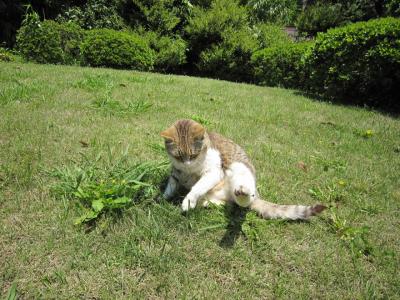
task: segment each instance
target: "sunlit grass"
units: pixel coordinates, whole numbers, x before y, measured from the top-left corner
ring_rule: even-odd
[[[400,291],[398,271],[400,250],[398,218],[400,203],[400,121],[372,111],[317,102],[298,95],[295,91],[180,76],[73,67],[10,63],[0,63],[0,277],[1,295],[14,294],[21,298],[235,298],[396,298]],[[307,222],[292,222],[260,219],[252,212],[234,207],[211,207],[182,214],[179,207],[180,196],[169,203],[159,197],[167,175],[166,157],[159,133],[178,118],[192,118],[232,139],[245,148],[256,167],[260,193],[267,200],[279,203],[324,204],[330,208],[322,215]]]

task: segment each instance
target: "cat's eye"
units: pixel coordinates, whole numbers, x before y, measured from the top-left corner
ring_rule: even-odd
[[[179,155],[173,155],[176,160],[183,161],[183,157],[182,156],[178,154]]]
[[[192,145],[193,150],[198,151],[200,151],[202,149],[203,145],[203,140],[201,139],[196,139],[194,142],[193,147]]]
[[[193,159],[197,158],[198,154],[193,154],[189,156],[190,160],[194,160]]]

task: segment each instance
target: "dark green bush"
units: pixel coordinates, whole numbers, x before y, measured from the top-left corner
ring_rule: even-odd
[[[205,38],[208,38],[208,44],[218,42],[221,40],[221,36],[224,31],[228,29],[240,29],[248,25],[248,17],[246,8],[239,5],[237,1],[227,0],[216,0],[211,3],[211,7],[208,9],[198,7],[194,7],[193,16],[189,22],[186,31],[190,39],[200,42],[203,42]]]
[[[186,0],[130,0],[130,5],[125,9],[126,13],[126,18],[131,27],[137,29],[138,27],[142,27],[146,30],[156,32],[162,35],[169,35],[179,33],[186,23],[189,17],[192,5]]]
[[[333,0],[334,3],[338,3],[342,7],[341,12],[343,15],[344,19],[350,22],[365,21],[374,18],[380,17],[384,14],[384,10],[383,3],[386,0],[354,0],[350,1],[346,0]]]
[[[187,43],[183,39],[178,36],[177,37],[161,36],[155,32],[144,32],[139,35],[144,36],[151,48],[155,51],[155,55],[154,70],[162,72],[179,72],[182,67],[186,62],[186,57]]]
[[[207,9],[195,7],[192,18],[186,28],[186,35],[189,42],[189,49],[188,60],[189,64],[195,67],[194,71],[203,75],[225,79],[239,81],[251,81],[251,77],[250,58],[252,53],[259,48],[259,44],[257,40],[257,34],[251,30],[249,26],[247,10],[236,1],[226,0],[216,0],[211,3],[211,7]]]
[[[225,0],[217,0],[211,3],[210,9],[194,8],[194,15],[186,29],[187,38],[189,42],[189,51],[188,60],[190,65],[195,66],[195,71],[203,75],[224,79],[238,81],[253,81],[252,74],[252,69],[250,61],[252,54],[258,49],[284,43],[290,42],[289,36],[283,31],[281,26],[265,24],[257,24],[251,27],[249,24],[249,16],[245,7],[240,5],[237,1]]]
[[[61,46],[63,53],[63,63],[67,64],[71,64],[80,63],[80,46],[85,36],[85,31],[78,25],[74,23],[66,23],[58,24],[58,28],[60,36]]]
[[[400,84],[400,20],[393,18],[384,18],[351,24],[341,28],[331,29],[326,33],[317,35],[314,48],[305,56],[305,64],[310,73],[310,77],[308,81],[308,89],[312,92],[334,100],[336,99],[361,105],[368,105],[390,109],[399,110],[400,106],[398,88]]]
[[[298,0],[250,0],[247,2],[247,6],[251,12],[249,14],[251,19],[256,22],[265,22],[276,23],[286,25],[293,25],[296,19],[299,10],[298,7]]]
[[[385,15],[390,16],[396,17],[400,17],[400,1],[396,0],[386,0],[384,4]]]
[[[191,0],[190,3],[195,6],[203,7],[204,8],[208,8],[210,7],[212,2],[214,1],[212,0]]]
[[[187,34],[185,36],[188,41],[189,45],[188,61],[190,65],[195,66],[200,62],[201,53],[206,50],[218,46],[229,34],[225,32],[241,31],[248,28],[248,18],[247,11],[244,7],[239,5],[237,1],[227,0],[216,0],[211,3],[211,7],[208,9],[197,7],[193,7],[193,15],[185,29]]]
[[[299,15],[297,22],[297,26],[300,33],[311,36],[315,36],[317,32],[326,32],[327,29],[344,25],[353,22],[365,21],[386,16],[400,16],[400,0],[355,0],[351,1],[345,0],[330,0],[326,1],[322,0],[317,1],[311,1],[312,5],[307,6],[305,10]]]
[[[64,23],[67,22],[73,22],[85,29],[104,28],[114,29],[116,30],[124,28],[125,26],[123,18],[119,14],[118,9],[121,1],[117,0],[89,0],[82,6],[71,6],[65,10],[57,17],[57,21]]]
[[[24,58],[28,60],[32,60],[41,63],[59,63],[63,61],[63,55],[61,47],[61,38],[57,29],[57,24],[53,21],[49,21],[44,24],[40,21],[39,17],[36,13],[32,12],[27,14],[23,22],[22,27],[18,30],[17,39],[17,47]]]
[[[148,45],[145,39],[136,34],[117,31],[109,29],[96,29],[87,32],[84,40],[81,45],[81,54],[83,59],[83,63],[87,65],[140,70],[151,70],[154,64],[155,54],[153,50]]]
[[[308,7],[302,12],[298,18],[297,23],[297,28],[299,32],[305,35],[311,36],[315,36],[319,32],[324,32],[328,29],[334,27],[339,26],[345,23],[344,17],[342,11],[342,6],[339,4],[334,4],[318,3]]]
[[[28,60],[32,60],[41,63],[66,64],[71,64],[76,63],[79,59],[79,45],[84,37],[84,32],[78,25],[71,23],[66,23],[60,24],[51,20],[40,22],[38,15],[35,13],[30,13],[24,21],[23,26],[19,29],[17,37],[17,47],[23,57]]]
[[[293,42],[270,47],[260,50],[254,53],[252,57],[252,63],[254,70],[254,77],[256,82],[263,85],[272,86],[280,86],[288,88],[302,88],[305,83],[307,74],[305,73],[303,59],[306,52],[312,46],[312,42],[293,43]]]
[[[255,25],[252,29],[253,33],[257,39],[260,49],[274,46],[285,45],[292,41],[286,32],[284,31],[282,26],[271,24],[264,23],[260,23]]]
[[[240,31],[224,31],[222,35],[222,42],[214,45],[210,48],[203,51],[200,55],[200,60],[197,65],[202,74],[222,79],[237,81],[252,81],[252,71],[250,61],[252,53],[257,49],[259,45],[249,29],[247,30],[244,29]]]

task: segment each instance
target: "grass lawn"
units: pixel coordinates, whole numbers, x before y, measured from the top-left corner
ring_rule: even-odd
[[[338,106],[314,101],[288,90],[189,77],[100,69],[15,63],[0,63],[0,297],[5,296],[14,284],[19,298],[96,299],[119,298],[329,298],[333,299],[398,298],[400,293],[400,220],[400,120],[359,108]],[[291,222],[259,219],[252,213],[235,207],[199,209],[181,215],[179,205],[161,200],[157,195],[167,174],[166,157],[159,132],[178,119],[193,117],[243,146],[256,166],[260,192],[264,198],[277,203],[324,204],[331,208],[308,222]],[[114,181],[130,171],[147,170],[150,182],[129,207],[100,215],[86,226],[73,224],[88,209],[73,190],[78,181],[91,181],[95,189],[105,181],[112,188],[123,183]],[[136,188],[136,183],[125,183],[130,188]],[[135,166],[145,161],[149,165]]]

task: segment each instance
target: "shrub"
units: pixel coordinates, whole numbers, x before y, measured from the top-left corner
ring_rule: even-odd
[[[4,62],[14,61],[15,59],[14,55],[9,51],[6,49],[0,47],[0,61],[6,61]]]
[[[88,31],[84,40],[81,45],[81,52],[84,64],[92,66],[97,66],[143,70],[152,70],[155,55],[153,50],[148,45],[144,39],[137,35],[125,32],[121,32],[109,29],[96,29],[94,30]]]
[[[60,45],[63,52],[63,63],[69,64],[78,63],[80,62],[80,45],[83,40],[85,35],[85,31],[78,25],[74,23],[64,23],[60,24],[56,23],[59,31],[61,44]]]
[[[57,20],[62,23],[73,22],[86,29],[103,28],[115,29],[115,30],[124,28],[125,26],[124,21],[118,12],[118,0],[109,1],[111,0],[88,0],[84,6],[72,6],[58,15]]]
[[[288,88],[303,88],[306,78],[306,74],[304,69],[303,58],[306,52],[311,47],[312,42],[293,43],[293,42],[275,46],[260,50],[254,53],[252,57],[252,63],[254,70],[254,77],[256,82],[263,85],[272,86],[282,86]]]
[[[186,0],[181,1],[173,0],[131,0],[130,6],[126,8],[126,17],[132,28],[142,27],[150,31],[154,31],[162,35],[175,34],[185,25],[189,16],[192,5]]]
[[[344,24],[345,20],[344,20],[340,4],[326,4],[318,3],[308,7],[302,12],[298,18],[297,23],[297,28],[299,32],[309,36],[315,36],[319,32],[324,32],[328,29],[334,27]]]
[[[17,37],[17,47],[24,58],[28,60],[32,60],[41,63],[68,64],[75,63],[79,58],[79,45],[83,38],[84,34],[83,30],[75,24],[69,23],[60,24],[50,20],[40,22],[38,15],[35,13],[30,13],[25,19],[21,28],[19,29]]]
[[[293,25],[297,16],[298,12],[298,0],[251,0],[246,4],[250,11],[250,17],[256,22],[266,22],[277,23],[287,25]]]
[[[39,17],[35,12],[27,13],[21,27],[18,31],[17,38],[17,46],[20,52],[25,59],[35,61],[41,63],[60,63],[63,59],[62,50],[60,46],[61,44],[61,40],[55,21],[40,22]]]
[[[307,7],[301,14],[298,19],[297,26],[299,31],[308,35],[315,36],[317,32],[326,32],[327,29],[344,25],[351,22],[368,21],[366,20],[388,16],[400,16],[400,2],[397,0],[355,0],[351,1],[345,0],[333,0],[325,1],[319,0],[312,5]]]
[[[400,17],[400,2],[397,0],[386,0],[384,6],[385,13],[387,16]]]
[[[254,34],[257,39],[259,44],[259,48],[264,48],[281,45],[286,45],[292,41],[288,35],[283,29],[282,26],[272,24],[260,23],[255,25],[252,29]]]
[[[344,19],[350,22],[364,21],[382,16],[384,10],[383,5],[384,0],[355,0],[351,1],[345,0],[336,0],[334,1],[341,5],[341,11],[343,15]]]
[[[239,81],[250,81],[251,77],[250,59],[251,55],[259,46],[255,34],[250,30],[247,11],[245,7],[239,5],[237,1],[225,0],[216,0],[211,3],[211,7],[207,9],[196,7],[194,9],[193,17],[186,28],[187,39],[189,40],[189,51],[188,60],[190,65],[195,66],[195,71],[201,74],[218,78]]]
[[[187,44],[182,38],[178,37],[161,36],[154,32],[146,32],[141,34],[146,38],[149,44],[150,48],[155,51],[155,55],[154,70],[162,72],[174,72],[179,71],[186,62],[186,56]]]
[[[200,55],[200,60],[197,65],[202,74],[228,80],[239,81],[252,81],[252,72],[250,62],[251,55],[258,47],[257,40],[252,35],[250,31],[244,29],[240,31],[225,31],[222,35],[222,42],[218,44],[214,45],[210,48],[203,51]]]
[[[197,68],[194,70],[203,75],[237,81],[253,81],[252,74],[252,69],[250,61],[252,53],[259,49],[274,45],[290,43],[290,39],[280,26],[269,24],[262,24],[258,23],[250,28],[248,20],[249,18],[246,8],[239,5],[237,1],[218,0],[213,2],[208,10],[200,8],[195,8],[193,17],[186,28],[186,32],[190,50],[188,57],[189,63]]]
[[[204,7],[202,8],[207,8],[211,7],[211,2],[212,4],[213,0],[191,0],[190,3],[195,6]]]
[[[205,9],[198,7],[193,7],[193,17],[189,20],[189,24],[185,27],[186,33],[186,38],[189,43],[189,49],[188,60],[190,64],[194,65],[199,62],[201,52],[216,46],[222,42],[224,37],[229,36],[224,32],[240,31],[248,27],[248,17],[246,9],[238,4],[236,1],[226,0],[216,0],[211,3],[211,7],[209,9]]]
[[[354,103],[400,110],[400,102],[397,90],[400,85],[400,20],[392,18],[383,18],[369,21],[356,23],[340,28],[330,30],[326,33],[317,35],[314,48],[305,57],[306,66],[310,71],[310,77],[308,83],[308,90],[332,99],[336,99]]]

